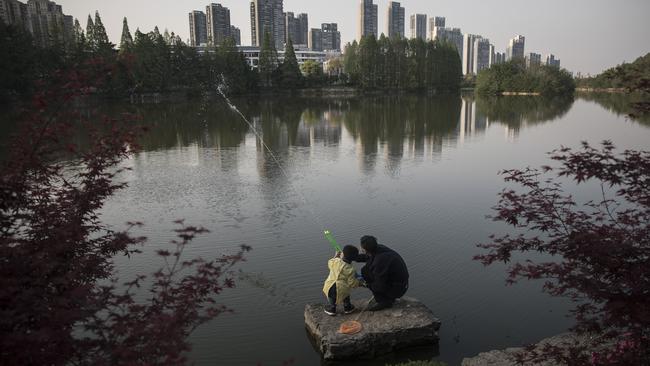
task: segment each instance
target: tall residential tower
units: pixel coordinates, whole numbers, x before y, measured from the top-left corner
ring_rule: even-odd
[[[387,14],[387,33],[390,38],[396,37],[400,37],[400,38],[405,36],[405,8],[401,6],[401,3],[394,1],[390,1],[388,5]]]
[[[358,37],[360,39],[365,36],[372,36],[378,37],[378,6],[372,2],[374,0],[360,0],[359,27]]]
[[[438,29],[444,29],[446,21],[445,17],[440,17],[436,16],[429,19],[429,27],[430,33],[429,37],[431,40],[435,40],[438,36]]]
[[[285,16],[285,42],[288,42],[288,39],[291,38],[293,45],[307,45],[308,43],[307,38],[309,29],[308,28],[308,15],[303,13],[298,15],[298,17],[295,17],[293,12],[287,12]]]
[[[207,44],[207,33],[206,16],[204,12],[200,11],[192,11],[189,15],[190,37],[190,46],[198,46]]]
[[[251,36],[252,46],[261,47],[264,41],[265,33],[269,33],[271,39],[277,49],[282,49],[285,41],[285,22],[283,8],[283,0],[254,0],[250,2]]]
[[[525,41],[525,37],[519,34],[518,36],[510,40],[508,46],[506,50],[506,55],[507,61],[509,61],[517,58],[523,60],[524,58]]]
[[[225,39],[231,37],[231,33],[230,10],[220,4],[212,3],[206,7],[206,22],[208,43],[215,45],[221,45]]]
[[[426,41],[427,19],[427,15],[423,14],[412,14],[410,20],[411,38],[419,38]]]

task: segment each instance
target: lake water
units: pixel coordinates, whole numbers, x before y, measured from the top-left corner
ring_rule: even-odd
[[[435,358],[453,365],[482,351],[520,345],[562,332],[573,323],[566,315],[570,304],[542,293],[540,283],[523,283],[507,288],[503,265],[485,268],[471,257],[481,252],[475,244],[487,241],[491,233],[505,233],[509,228],[486,219],[504,184],[498,173],[501,169],[546,165],[546,153],[561,146],[577,147],[584,140],[596,143],[609,138],[620,148],[647,149],[650,144],[650,123],[628,119],[616,109],[620,103],[585,100],[548,100],[532,97],[479,100],[472,97],[427,97],[399,96],[340,99],[299,99],[233,100],[280,162],[281,170],[253,131],[219,99],[138,107],[123,107],[141,114],[152,129],[143,141],[143,150],[123,164],[133,169],[122,177],[130,185],[108,201],[102,219],[119,229],[127,221],[142,221],[149,242],[143,254],[129,260],[117,258],[121,278],[130,279],[134,274],[153,272],[161,263],[152,251],[169,245],[176,218],[212,230],[194,241],[185,255],[209,258],[236,251],[241,243],[253,247],[237,277],[237,288],[226,291],[218,299],[236,312],[220,316],[191,335],[194,348],[190,358],[198,365],[280,365],[291,358],[298,365],[317,365],[321,362],[306,336],[303,317],[304,304],[325,301],[321,290],[332,249],[322,236],[322,223],[343,244],[357,244],[362,235],[371,234],[403,256],[412,275],[408,295],[422,300],[442,321],[439,350],[425,349],[398,355],[397,359]],[[369,291],[363,289],[353,292],[353,298],[370,297]],[[576,191],[579,197],[589,195],[589,189]]]

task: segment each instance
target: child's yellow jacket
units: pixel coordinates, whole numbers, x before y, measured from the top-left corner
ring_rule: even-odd
[[[336,304],[342,304],[344,299],[350,295],[351,289],[360,286],[360,281],[355,276],[355,269],[351,264],[347,263],[340,258],[333,258],[328,261],[329,275],[324,284],[323,291],[327,297],[329,291],[333,284],[336,284],[337,295]]]

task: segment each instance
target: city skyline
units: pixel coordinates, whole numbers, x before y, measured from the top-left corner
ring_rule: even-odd
[[[509,40],[520,34],[526,36],[526,51],[558,55],[562,60],[562,66],[574,72],[595,74],[624,61],[631,62],[638,57],[650,52],[650,44],[644,39],[650,32],[650,24],[645,22],[644,15],[650,12],[650,3],[642,0],[628,0],[624,7],[613,1],[598,0],[594,1],[580,0],[568,3],[552,0],[542,3],[519,2],[514,0],[505,0],[497,5],[476,1],[460,5],[453,1],[442,0],[434,4],[423,0],[401,0],[401,6],[405,8],[407,20],[413,13],[426,14],[430,18],[437,16],[446,17],[446,27],[460,28],[463,33],[479,34],[491,40],[497,52],[504,52]],[[64,13],[76,17],[84,26],[87,15],[99,10],[112,43],[119,43],[123,17],[127,16],[131,30],[151,31],[154,26],[176,32],[184,41],[189,40],[188,15],[191,11],[205,9],[205,0],[191,0],[180,3],[167,0],[141,0],[136,3],[119,0],[108,2],[96,0],[58,0],[58,4],[63,5]],[[359,10],[359,1],[331,0],[326,3],[313,1],[284,0],[284,12],[305,13],[309,15],[310,28],[321,23],[338,23],[342,45],[357,38]],[[250,10],[248,1],[234,0],[216,1],[231,10],[231,24],[241,29],[241,44],[250,46]],[[374,1],[379,8],[378,33],[387,33],[386,20],[382,13],[388,6],[388,1]]]

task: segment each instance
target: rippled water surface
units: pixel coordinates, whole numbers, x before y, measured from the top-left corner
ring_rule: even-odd
[[[504,266],[483,267],[471,257],[480,252],[475,244],[486,241],[491,233],[501,233],[508,229],[485,218],[505,184],[497,174],[498,170],[546,164],[545,153],[563,145],[577,147],[581,141],[613,140],[620,148],[649,148],[650,136],[649,122],[629,120],[617,113],[616,101],[607,103],[584,100],[548,100],[526,97],[480,101],[470,97],[378,97],[349,99],[275,99],[234,101],[281,163],[286,177],[251,129],[219,99],[139,107],[114,107],[139,112],[152,130],[143,141],[144,150],[124,163],[134,169],[122,177],[130,184],[107,203],[102,219],[119,228],[127,221],[144,221],[149,243],[143,254],[129,260],[117,258],[122,278],[155,270],[162,263],[152,252],[172,240],[173,221],[180,218],[212,230],[195,241],[185,254],[207,258],[233,252],[243,243],[253,248],[237,275],[237,288],[224,292],[219,300],[236,311],[218,318],[194,332],[192,359],[199,365],[280,365],[291,358],[299,365],[318,365],[321,359],[310,344],[304,329],[303,310],[306,303],[324,301],[321,289],[332,250],[321,234],[320,220],[342,244],[356,244],[362,235],[371,234],[403,255],[412,276],[409,295],[424,301],[442,321],[439,355],[431,349],[400,355],[404,358],[436,358],[452,364],[482,351],[518,345],[562,332],[572,323],[565,315],[569,304],[541,293],[539,283],[525,283],[506,288]],[[353,297],[369,297],[368,290],[354,291]],[[589,196],[587,186],[577,196]]]

